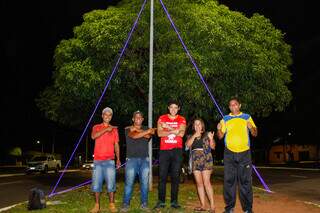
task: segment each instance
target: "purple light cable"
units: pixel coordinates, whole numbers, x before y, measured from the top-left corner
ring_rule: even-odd
[[[220,108],[211,92],[204,79],[196,63],[193,58],[189,52],[189,51],[180,35],[180,34],[177,29],[170,15],[162,1],[163,0],[159,0],[162,6],[162,7],[166,14],[171,24],[171,25],[176,33],[183,47],[189,58],[191,62],[195,68],[202,82],[210,96],[215,105],[219,112],[221,116],[222,118],[223,116],[223,114]]]
[[[76,189],[81,187],[82,186],[90,184],[93,181],[91,180],[87,180],[87,181],[76,186],[72,187],[68,189],[53,193],[50,194],[49,197],[52,197],[56,195],[68,192]],[[126,162],[124,163],[117,168],[117,170],[124,166],[125,164],[126,166]],[[153,164],[153,165],[157,165],[157,164],[159,160],[155,160]]]
[[[195,68],[202,82],[210,96],[214,104],[218,110],[222,118],[224,115],[219,106],[211,92],[200,71],[196,64],[196,63],[191,55],[188,50],[188,49],[182,39],[179,32],[176,27],[167,9],[162,1],[163,0],[159,0],[162,6],[162,7],[166,14],[171,24],[171,25],[176,33],[184,49],[188,56]],[[258,172],[254,166],[253,165],[254,170],[257,175],[259,179],[263,185],[265,187],[266,191],[271,192],[267,185]]]
[[[95,107],[85,128],[82,133],[82,134],[75,147],[73,152],[70,157],[64,169],[52,191],[49,195],[50,198],[52,193],[54,193],[60,181],[63,176],[73,157],[79,145],[82,140],[84,135],[87,130],[90,123],[107,89],[111,80],[116,72],[121,59],[124,53],[131,38],[132,34],[135,29],[139,19],[145,6],[147,0],[144,0],[144,1],[139,12],[137,17],[133,25],[123,48],[122,49],[120,56],[119,56],[115,66],[114,66],[113,70],[106,83],[103,91]]]
[[[78,185],[65,190],[54,193],[52,193],[48,196],[50,197],[60,194],[71,191],[80,187],[91,183],[92,181],[93,180],[89,180],[85,182]],[[120,165],[117,169],[117,170],[124,166],[126,163],[124,163]]]
[[[258,172],[255,166],[253,164],[252,167],[257,175],[260,181],[263,185],[266,191],[270,193],[272,193],[272,192],[267,185]]]
[[[60,194],[68,192],[76,189],[81,187],[82,186],[89,184],[93,181],[91,180],[89,180],[76,186],[72,187],[68,189],[53,193],[52,193],[48,196],[50,197]]]

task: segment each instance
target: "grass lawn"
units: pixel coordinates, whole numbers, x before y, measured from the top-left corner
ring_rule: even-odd
[[[47,198],[47,207],[41,211],[37,210],[34,212],[54,212],[58,213],[75,212],[79,213],[84,212],[88,213],[94,204],[94,198],[92,193],[90,189],[90,185],[86,186],[63,194],[57,195],[51,198]],[[183,208],[178,210],[174,210],[169,207],[170,199],[170,181],[167,185],[167,207],[160,212],[193,212],[194,207],[198,206],[199,204],[198,198],[195,185],[193,180],[189,179],[184,183],[180,184],[179,195],[179,201]],[[132,199],[131,201],[130,212],[142,212],[139,208],[140,204],[140,198],[139,185],[137,182],[135,186]],[[121,207],[123,191],[124,185],[122,181],[117,182],[116,204],[117,208]],[[156,181],[155,182],[152,190],[149,194],[149,206],[150,208],[154,207],[157,201],[157,185]],[[214,179],[213,184],[215,196],[222,197],[222,181]],[[108,202],[107,196],[104,191],[101,195],[101,212],[108,212]],[[12,212],[16,213],[23,212],[27,212],[27,203],[24,203],[13,208],[5,212]],[[269,199],[266,193],[260,190],[254,190],[254,195],[260,198],[265,199]],[[158,178],[155,176],[155,180]]]

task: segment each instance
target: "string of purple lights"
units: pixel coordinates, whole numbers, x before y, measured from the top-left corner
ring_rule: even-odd
[[[171,24],[172,27],[176,33],[185,51],[191,62],[195,68],[199,77],[205,88],[209,94],[212,100],[221,116],[222,118],[224,114],[222,112],[217,102],[211,92],[207,84],[204,79],[204,78],[199,69],[195,61],[191,55],[181,36],[174,23],[167,9],[162,1],[163,0],[159,0],[166,15]]]
[[[88,180],[80,184],[73,187],[69,188],[68,189],[57,192],[50,194],[51,197],[56,195],[65,193],[79,188],[86,185],[90,184],[92,182],[91,178],[90,180]],[[158,164],[158,160],[155,160],[153,163],[153,165],[157,165]],[[117,170],[124,166],[125,165],[127,164],[125,163],[121,165],[117,168]]]
[[[272,193],[272,192],[267,185],[259,173],[254,165],[252,165],[252,167],[259,179],[263,185],[266,191],[270,193]]]
[[[123,48],[114,68],[108,79],[106,83],[103,91],[95,107],[85,128],[82,133],[82,134],[75,147],[73,152],[70,157],[59,178],[52,191],[49,195],[49,197],[66,192],[73,190],[87,184],[91,183],[91,180],[85,182],[69,189],[59,192],[55,193],[56,189],[71,161],[79,145],[83,138],[86,131],[87,131],[88,127],[91,122],[94,115],[111,81],[116,72],[122,57],[127,47],[129,42],[138,22],[143,11],[147,0],[144,0],[143,4],[133,25]],[[166,15],[178,37],[186,53],[197,72],[198,75],[207,92],[209,93],[210,97],[218,111],[222,118],[224,116],[217,102],[211,92],[208,86],[195,61],[191,55],[181,36],[174,23],[169,13],[162,0],[159,0]],[[253,168],[259,179],[265,188],[267,192],[272,192],[269,188],[258,172],[255,166],[253,164]],[[118,168],[120,168],[126,164],[124,163]]]
[[[222,117],[224,116],[217,102],[212,94],[197,65],[195,61],[191,55],[183,40],[172,19],[167,9],[162,1],[163,0],[159,0],[166,15],[170,22],[172,27],[176,33],[186,53],[197,72],[198,76],[199,76],[202,83],[206,89],[209,94],[211,98],[211,99]],[[271,191],[261,176],[258,172],[255,166],[253,164],[253,168],[257,176],[267,192],[271,192]]]
[[[75,147],[73,152],[70,157],[59,178],[52,191],[49,195],[50,198],[55,191],[71,161],[76,151],[86,132],[92,120],[95,113],[96,113],[97,109],[100,104],[102,99],[104,96],[109,85],[111,80],[115,74],[118,69],[119,64],[126,49],[128,45],[132,35],[136,27],[142,13],[145,7],[147,0],[144,0],[144,1],[139,12],[137,17],[128,35],[127,39],[115,65],[106,83],[103,91],[99,99],[96,104],[94,109],[81,135]]]

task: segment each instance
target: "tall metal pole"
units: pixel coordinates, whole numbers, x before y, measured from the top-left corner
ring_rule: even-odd
[[[154,5],[154,1],[152,0],[150,2],[150,37],[149,64],[149,88],[148,107],[148,127],[151,128],[152,128],[152,123],[153,103],[153,19]],[[149,175],[149,191],[153,190],[152,189],[153,180],[152,167],[152,137],[149,143],[149,166],[150,170]]]
[[[55,146],[55,139],[56,131],[55,127],[52,127],[51,131],[52,129],[51,133],[52,131],[52,154],[56,153],[55,152],[55,148],[54,150]]]

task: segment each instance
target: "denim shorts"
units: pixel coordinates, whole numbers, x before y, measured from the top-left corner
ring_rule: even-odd
[[[95,160],[92,175],[92,185],[91,187],[93,192],[102,192],[102,188],[104,180],[106,182],[107,190],[107,192],[115,192],[116,190],[116,176],[115,161],[113,160]]]

